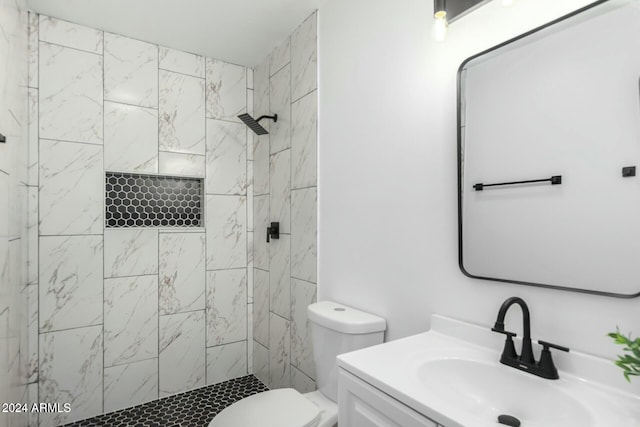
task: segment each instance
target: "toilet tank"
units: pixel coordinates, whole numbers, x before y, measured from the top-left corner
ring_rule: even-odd
[[[344,305],[329,301],[321,301],[308,306],[308,317],[310,324],[317,385],[320,392],[333,401],[337,402],[337,366],[336,357],[340,354],[383,343],[386,326],[385,319]]]

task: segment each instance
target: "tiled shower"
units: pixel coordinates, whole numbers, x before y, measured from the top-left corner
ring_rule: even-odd
[[[0,134],[5,138],[0,144],[0,402],[19,402],[27,399],[26,381],[27,327],[27,295],[30,290],[27,284],[27,231],[26,214],[27,192],[27,73],[27,37],[26,33],[27,15],[23,1],[0,0],[0,78]],[[24,425],[25,417],[21,414],[10,414],[0,413],[0,427]]]
[[[316,35],[317,17],[315,13],[254,69],[254,104],[257,115],[269,110],[279,113],[278,123],[269,123],[270,134],[254,138],[253,196],[256,229],[254,233],[254,311],[254,373],[272,388],[292,385],[301,392],[315,390],[315,377],[305,307],[316,300],[317,264],[316,232],[317,190],[317,52]],[[280,221],[280,239],[266,243],[266,228],[270,221]]]
[[[22,54],[24,73],[16,72],[14,86],[21,90],[9,108],[19,124],[9,136],[22,142],[1,146],[17,161],[0,164],[0,192],[12,207],[22,203],[23,209],[1,209],[2,237],[0,248],[0,269],[10,288],[0,288],[0,300],[10,302],[0,312],[0,342],[9,342],[6,360],[0,355],[1,369],[14,377],[15,389],[1,391],[6,400],[71,403],[72,412],[29,414],[28,425],[55,426],[255,372],[271,388],[293,386],[303,392],[315,389],[314,376],[305,307],[316,299],[316,154],[317,136],[316,15],[309,16],[286,40],[253,69],[27,12],[19,1],[13,29],[23,43],[10,45],[16,55]],[[179,227],[106,227],[105,219],[106,172],[202,179],[201,222]],[[257,115],[278,113],[278,123],[267,125],[271,135],[256,137],[235,116],[244,112]],[[281,223],[281,239],[266,243],[266,226],[273,220]],[[27,425],[27,418],[16,416],[9,425]]]

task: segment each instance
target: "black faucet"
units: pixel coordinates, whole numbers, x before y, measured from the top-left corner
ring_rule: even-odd
[[[543,346],[543,348],[539,362],[536,362],[533,352],[530,334],[530,315],[528,307],[523,299],[516,297],[511,297],[504,301],[498,313],[498,316],[492,331],[504,334],[506,335],[505,345],[500,360],[501,363],[547,379],[558,379],[559,377],[557,370],[553,362],[550,348],[554,348],[559,350],[569,352],[568,348],[542,341],[537,342]],[[517,354],[513,340],[517,334],[504,330],[504,321],[507,311],[513,304],[517,304],[521,307],[523,315],[523,334],[521,354]]]

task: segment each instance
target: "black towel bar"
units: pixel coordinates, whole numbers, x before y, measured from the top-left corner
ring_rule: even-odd
[[[552,185],[557,185],[562,183],[562,175],[557,175],[550,178],[533,180],[529,180],[508,182],[501,183],[487,184],[479,183],[472,186],[477,191],[482,191],[486,187],[500,186],[511,185],[524,184],[542,182],[551,182]]]

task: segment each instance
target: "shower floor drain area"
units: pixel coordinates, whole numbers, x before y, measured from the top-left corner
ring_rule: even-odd
[[[140,405],[88,419],[67,424],[63,427],[197,427],[207,426],[211,419],[223,409],[235,402],[245,397],[264,391],[269,390],[260,380],[253,375],[243,377],[205,387],[153,401]]]

